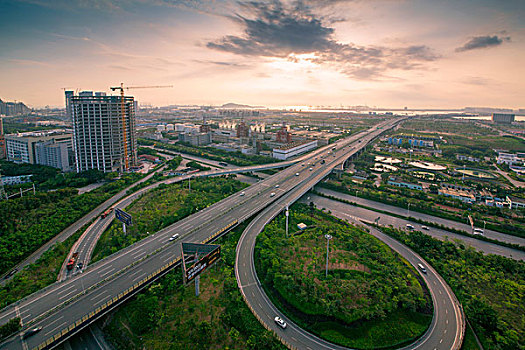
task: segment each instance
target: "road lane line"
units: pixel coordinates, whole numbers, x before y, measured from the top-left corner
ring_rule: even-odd
[[[108,292],[107,290],[103,290],[102,292],[91,298],[90,299],[91,301],[95,301],[93,300],[96,299],[102,295],[103,294]]]
[[[51,322],[46,325],[48,327],[55,323],[64,318],[64,316],[61,316],[55,320]],[[52,329],[54,330],[49,331],[46,333],[45,334],[46,336],[51,333],[53,333],[56,328]],[[64,322],[60,324],[61,326]]]
[[[146,274],[142,274],[138,276],[131,281],[134,282],[139,279],[143,278],[145,275]]]
[[[128,277],[131,277],[143,271],[144,270],[140,269],[135,272],[129,275],[131,276]]]
[[[76,289],[58,298],[59,300],[63,299],[76,292]]]
[[[106,272],[105,273],[100,275],[100,277],[103,277],[107,275],[115,270],[115,268],[112,268],[112,269]]]
[[[70,287],[65,289],[62,291],[55,293],[58,295],[59,295],[73,288],[77,288],[73,285],[71,286]]]

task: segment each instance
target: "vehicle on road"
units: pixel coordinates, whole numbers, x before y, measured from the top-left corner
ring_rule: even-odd
[[[273,191],[270,195],[270,197],[276,196],[275,195],[275,194]]]
[[[308,169],[311,171],[314,169],[311,167]]]
[[[38,327],[36,327],[29,330],[24,333],[23,338],[27,338],[37,333],[42,330],[42,327],[40,326]]]
[[[274,320],[278,326],[279,325],[281,328],[285,329],[287,326],[286,322],[285,322],[278,316],[277,315],[274,319]]]
[[[218,165],[222,166],[226,166],[224,167],[228,166],[228,164],[224,162],[219,162]]]
[[[411,224],[406,224],[406,228],[409,230],[414,230],[414,226]]]
[[[484,234],[484,230],[479,228],[475,228],[473,232],[474,235],[479,235],[483,236]]]
[[[75,263],[79,253],[77,252],[75,252],[71,257],[68,262],[66,266],[67,270],[72,270],[75,265]]]
[[[296,173],[295,176],[299,176],[299,173]]]
[[[171,241],[176,240],[179,236],[179,234],[173,234],[175,235],[171,236],[169,240]]]
[[[424,225],[420,227],[422,228],[421,229],[425,230],[429,230],[430,229],[426,226]]]
[[[276,186],[275,184],[275,188],[279,188],[279,184],[277,184]]]
[[[83,263],[82,262],[78,262],[77,267],[77,269],[82,269],[83,267]]]
[[[101,214],[101,219],[104,219],[112,212],[113,208],[111,208],[105,211]]]
[[[18,269],[14,268],[16,269],[14,269],[7,274],[4,278],[5,279],[7,279],[12,276],[17,272],[18,272]]]
[[[418,267],[421,271],[422,272],[426,274],[427,272],[426,268],[420,263],[419,262]]]
[[[321,164],[325,164],[325,160],[323,160],[325,159],[321,160]]]
[[[244,196],[245,194],[244,190],[243,192],[241,192],[240,196]]]

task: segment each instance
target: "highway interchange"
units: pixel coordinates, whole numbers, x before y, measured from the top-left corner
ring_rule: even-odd
[[[332,168],[339,165],[383,131],[374,127],[370,136],[363,132],[290,162],[288,168],[244,190],[245,195],[235,194],[176,223],[92,265],[82,274],[76,275],[64,282],[54,284],[0,311],[0,324],[19,314],[25,325],[42,326],[42,331],[24,341],[20,335],[0,344],[0,348],[24,349],[36,347],[47,339],[68,326],[80,317],[115,297],[129,286],[143,279],[168,263],[180,257],[180,241],[191,242],[203,242],[220,229],[251,217],[265,208],[250,224],[243,234],[238,247],[238,252],[244,253],[236,265],[239,285],[248,304],[265,327],[273,330],[290,348],[339,348],[308,333],[289,322],[289,328],[283,331],[273,323],[273,317],[279,315],[288,321],[269,301],[258,283],[253,264],[253,255],[249,253],[251,244],[266,222],[282,211],[285,206],[294,202],[331,172]],[[431,291],[436,311],[431,327],[425,336],[406,349],[453,349],[462,341],[463,316],[456,299],[444,281],[427,264],[428,273],[424,277]],[[415,265],[422,259],[395,241],[391,242],[379,232],[371,232],[384,241]],[[118,207],[124,208],[136,199],[135,194],[122,200]],[[250,171],[242,168],[223,169],[224,173],[234,173]],[[180,233],[181,239],[170,244],[169,237],[175,233]],[[332,146],[337,148],[337,154],[325,155]],[[217,171],[212,170],[208,174],[202,173],[201,177],[216,175]],[[96,235],[90,235],[92,241],[86,244],[94,246]],[[320,165],[321,152],[326,159],[326,164]],[[188,177],[169,179],[174,182],[184,180]],[[101,225],[96,231],[102,232]],[[351,144],[343,149],[343,145]]]

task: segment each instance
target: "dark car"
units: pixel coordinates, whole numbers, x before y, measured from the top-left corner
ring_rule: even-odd
[[[83,267],[83,263],[81,262],[80,261],[77,265],[77,269],[82,269]]]
[[[17,272],[18,272],[18,269],[14,269],[8,273],[4,278],[6,279],[12,276]]]
[[[41,331],[42,327],[38,327],[30,329],[24,333],[23,338],[27,338]]]

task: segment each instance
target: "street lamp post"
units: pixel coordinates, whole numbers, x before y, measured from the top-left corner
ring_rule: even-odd
[[[407,213],[407,217],[409,217],[410,207],[411,203],[408,203]]]
[[[326,233],[324,237],[327,239],[327,249],[326,262],[325,275],[327,278],[328,270],[328,266],[329,248],[329,242],[333,237],[331,235],[327,234]]]
[[[285,213],[286,219],[286,236],[288,239],[288,235],[289,221],[288,223],[289,217],[289,210],[287,205]]]

